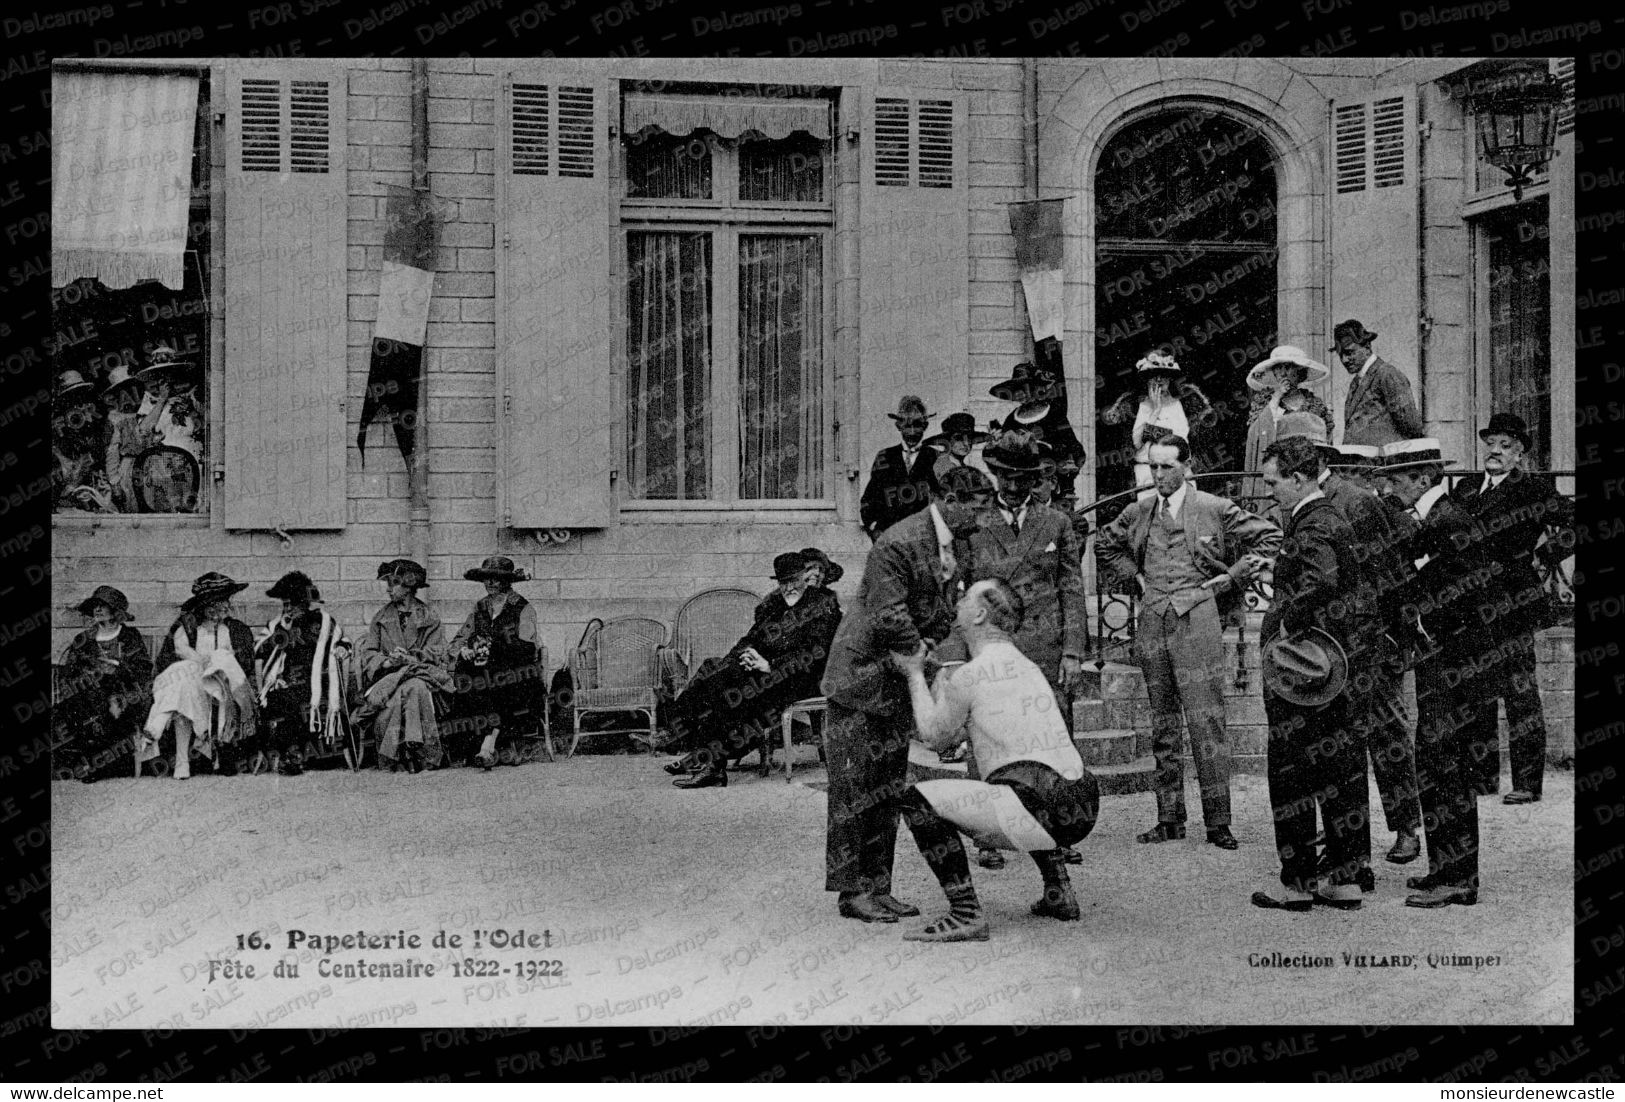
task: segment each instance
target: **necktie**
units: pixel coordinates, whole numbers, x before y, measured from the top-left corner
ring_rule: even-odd
[[[1019,536],[1022,524],[1022,514],[1023,510],[1012,510],[1009,519],[1009,523],[1014,533]]]
[[[1173,519],[1171,513],[1171,502],[1168,496],[1159,495],[1159,502],[1158,511],[1159,519],[1167,523],[1171,523]]]

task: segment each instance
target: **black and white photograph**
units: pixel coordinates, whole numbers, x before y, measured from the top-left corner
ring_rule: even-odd
[[[944,1027],[1097,1027],[1108,1051],[1226,1026],[1283,1027],[1273,1045],[1211,1045],[1167,1077],[1261,1075],[1287,1057],[1323,1082],[1502,1078],[1494,1050],[1454,1069],[1374,1034],[1398,1026],[1574,1027],[1577,956],[1611,921],[1576,926],[1577,821],[1594,821],[1576,753],[1576,607],[1585,605],[1577,432],[1576,355],[1603,338],[1577,319],[1577,112],[1574,40],[1364,56],[1355,5],[1291,4],[1290,51],[1197,3],[961,4],[921,10],[933,29],[985,20],[986,48],[918,53],[897,43],[903,12],[802,3],[745,11],[628,0],[590,13],[608,39],[547,40],[554,5],[402,3],[321,13],[331,37],[290,50],[215,51],[199,4],[162,15],[199,33],[48,58],[49,246],[34,275],[51,337],[31,357],[48,414],[48,683],[27,760],[48,762],[48,887],[14,889],[41,918],[50,1030],[169,1038],[230,1030],[241,1079],[272,1078],[288,1044],[380,1028],[415,1055],[547,1026],[569,1030],[554,1047],[508,1042],[481,1075],[627,1077],[602,1032],[631,1026],[655,1046],[726,1026],[745,1050],[812,1027],[771,1079],[952,1080],[973,1060]],[[1090,1079],[1085,1041],[1037,1057],[976,1053],[979,1079]],[[321,2],[234,11],[235,28],[285,46]],[[661,1070],[655,1082],[730,1078],[715,1055]],[[1134,31],[1140,56],[1089,56],[1096,34]],[[1554,1041],[1539,1076],[1565,1081],[1578,1054]],[[1383,13],[1424,33],[1456,8]],[[719,49],[750,27],[773,56]]]

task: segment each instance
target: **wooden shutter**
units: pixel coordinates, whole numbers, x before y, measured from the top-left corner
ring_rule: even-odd
[[[860,459],[865,471],[875,452],[898,441],[895,426],[888,417],[903,394],[918,394],[938,417],[964,408],[969,358],[969,256],[967,127],[965,99],[960,94],[882,88],[869,98],[864,126],[860,244]]]
[[[498,480],[499,510],[505,525],[517,528],[593,528],[613,523],[614,509],[611,482],[614,379],[611,352],[608,148],[609,82],[588,73],[582,64],[537,62],[505,73],[499,104],[498,193],[502,254],[498,267],[498,382],[501,400],[501,475]]]
[[[346,505],[345,411],[347,320],[345,123],[347,74],[338,63],[232,61],[225,66],[226,172],[224,263],[224,504],[228,529],[336,529],[344,526]]]
[[[1354,317],[1381,337],[1374,350],[1408,376],[1420,409],[1423,402],[1416,375],[1419,346],[1419,280],[1418,257],[1419,207],[1416,100],[1413,86],[1334,100],[1331,107],[1331,237],[1330,308],[1332,324]],[[1333,387],[1334,412],[1340,425],[1347,388],[1345,384]]]

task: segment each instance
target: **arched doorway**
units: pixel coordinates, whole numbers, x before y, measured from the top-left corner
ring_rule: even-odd
[[[1217,110],[1182,106],[1154,113],[1124,126],[1103,148],[1095,175],[1095,312],[1097,391],[1097,493],[1102,496],[1133,486],[1131,431],[1136,401],[1118,402],[1135,387],[1135,364],[1151,348],[1168,345],[1184,370],[1185,381],[1199,389],[1213,408],[1210,423],[1193,427],[1192,438],[1198,470],[1238,469],[1242,462],[1247,422],[1255,401],[1245,385],[1246,369],[1277,342],[1277,181],[1274,154],[1262,131]]]

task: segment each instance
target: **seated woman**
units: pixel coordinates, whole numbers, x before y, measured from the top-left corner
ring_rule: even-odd
[[[372,730],[378,741],[379,759],[416,773],[442,764],[442,749],[436,713],[435,693],[451,693],[455,683],[446,666],[446,643],[441,619],[431,607],[415,595],[427,584],[425,568],[411,560],[397,559],[380,564],[378,578],[386,583],[389,601],[373,619],[358,651],[364,698],[352,720],[359,730]]]
[[[194,581],[191,595],[162,643],[156,664],[160,671],[153,685],[153,701],[147,717],[138,758],[143,761],[159,756],[159,742],[166,729],[173,727],[175,734],[175,778],[182,780],[190,778],[192,754],[211,760],[220,776],[234,774],[241,744],[255,735],[257,719],[252,632],[245,623],[231,616],[231,596],[248,587],[218,572],[208,572]]]
[[[92,595],[75,607],[86,619],[87,627],[70,642],[59,668],[59,697],[53,711],[61,744],[69,753],[73,771],[85,784],[116,775],[129,775],[129,759],[137,743],[141,720],[149,707],[152,664],[147,639],[128,623],[131,617],[126,596],[113,586],[98,586]]]
[[[255,649],[256,669],[267,739],[278,771],[285,775],[301,774],[303,749],[307,741],[319,743],[325,751],[344,752],[354,765],[359,749],[350,743],[344,700],[349,645],[338,622],[325,610],[311,607],[322,599],[318,589],[304,572],[292,571],[282,577],[266,594],[282,602],[282,614],[267,625]]]
[[[753,626],[724,658],[706,663],[672,705],[672,730],[689,750],[688,757],[665,767],[673,774],[697,769],[696,776],[673,781],[680,788],[727,786],[726,763],[756,747],[776,726],[783,707],[798,699],[819,695],[819,683],[842,612],[833,592],[823,586],[809,587],[814,565],[819,581],[829,581],[821,561],[808,559],[802,552],[788,552],[775,557],[774,570],[779,589],[757,605]]]
[[[465,578],[482,582],[486,590],[453,640],[450,648],[457,661],[456,680],[459,701],[456,742],[470,745],[475,734],[482,738],[474,758],[487,772],[498,759],[509,765],[518,765],[518,755],[512,751],[512,740],[539,725],[545,684],[539,654],[536,610],[512,588],[515,582],[530,580],[528,573],[506,556],[489,556],[478,567],[465,571]],[[449,745],[453,739],[448,736],[448,751],[454,759],[463,755]]]

